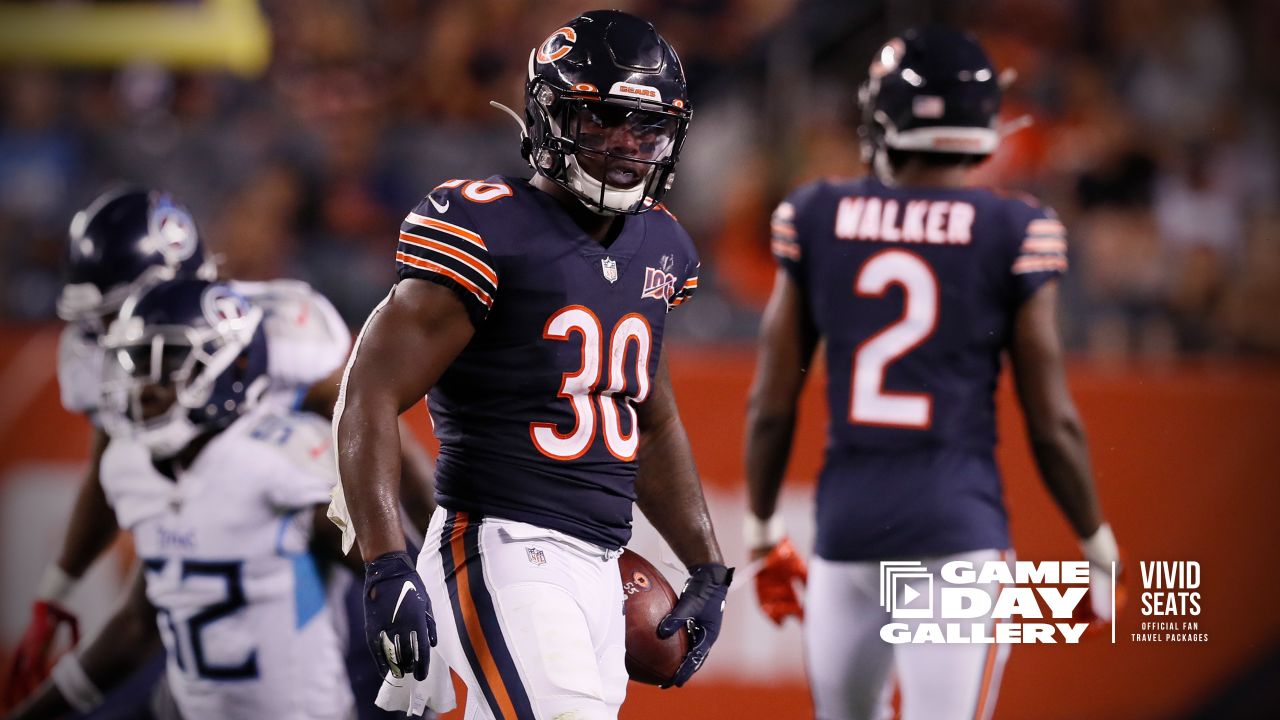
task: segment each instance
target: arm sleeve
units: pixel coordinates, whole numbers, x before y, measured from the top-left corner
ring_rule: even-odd
[[[1015,213],[1013,232],[1015,248],[1010,269],[1015,297],[1019,304],[1028,298],[1045,283],[1064,275],[1068,268],[1067,243],[1065,228],[1051,208],[1029,205],[1018,200],[1019,212]]]
[[[463,302],[473,323],[478,325],[484,321],[495,299],[499,278],[487,245],[461,206],[464,201],[442,189],[437,189],[408,214],[401,225],[396,254],[397,273],[400,278],[422,279],[442,285],[453,291]]]

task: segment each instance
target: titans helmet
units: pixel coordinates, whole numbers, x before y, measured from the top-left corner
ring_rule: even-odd
[[[226,285],[197,279],[174,279],[144,288],[125,300],[102,342],[106,355],[99,415],[110,436],[130,438],[144,445],[157,460],[174,456],[202,433],[223,428],[255,404],[267,387],[267,347],[262,324],[263,311]]]
[[[216,279],[216,268],[201,239],[190,213],[168,193],[131,187],[109,189],[73,217],[70,228],[64,287],[57,303],[58,315],[65,320],[78,323],[93,331],[101,332],[104,317],[116,312],[127,297],[149,284],[179,277]]]
[[[676,53],[649,22],[619,11],[591,11],[576,18],[554,32],[530,53],[525,98],[525,118],[528,136],[522,151],[535,170],[575,194],[587,207],[602,214],[637,214],[652,209],[660,202],[674,180],[674,171],[692,114],[683,69]]]
[[[860,129],[863,158],[868,162],[884,155],[884,150],[965,155],[977,158],[986,157],[997,149],[1001,136],[996,124],[1001,102],[1001,89],[996,71],[983,48],[972,35],[950,28],[936,26],[911,29],[889,41],[879,49],[870,66],[868,78],[859,91],[862,120]]]

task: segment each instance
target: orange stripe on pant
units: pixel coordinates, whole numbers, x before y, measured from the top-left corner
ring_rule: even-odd
[[[994,643],[989,647],[985,662],[979,695],[974,714],[974,720],[982,720],[987,714],[986,709],[997,659],[998,644]],[[1003,563],[1008,561],[1008,553],[1005,549],[1000,554],[1000,559]],[[1003,584],[997,584],[997,599],[1003,588]],[[994,625],[999,624],[999,619],[994,619],[993,624],[993,635],[994,633]]]
[[[471,580],[483,582],[483,577],[471,578],[472,565],[467,562],[464,544],[464,533],[470,522],[468,513],[458,512],[455,517],[455,526],[450,542],[458,591],[457,599],[464,621],[465,631],[474,651],[484,679],[488,684],[499,707],[501,717],[515,720],[518,716],[489,647],[481,626],[477,610],[471,594]]]
[[[974,717],[975,720],[982,720],[986,715],[985,711],[996,661],[997,649],[997,645],[993,643],[989,648],[985,662],[981,688],[976,707]]]

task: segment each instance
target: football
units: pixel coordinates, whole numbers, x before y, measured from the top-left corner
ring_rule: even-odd
[[[659,639],[656,633],[657,624],[673,609],[677,595],[661,573],[643,557],[628,549],[620,557],[618,563],[625,597],[624,608],[626,627],[625,643],[626,651],[625,659],[626,667],[631,680],[656,686],[667,683],[679,667],[689,648],[688,630],[682,628],[668,639]]]

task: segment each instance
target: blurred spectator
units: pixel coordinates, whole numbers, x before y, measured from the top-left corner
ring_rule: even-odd
[[[770,209],[795,185],[821,175],[860,173],[854,95],[872,53],[884,39],[914,23],[960,22],[981,36],[999,67],[1017,69],[1018,79],[1006,92],[1004,120],[1035,119],[974,174],[974,181],[1033,192],[1060,212],[1071,230],[1073,270],[1063,288],[1071,344],[1105,356],[1183,352],[1280,352],[1273,312],[1280,279],[1276,90],[1278,51],[1269,31],[1280,19],[1272,2],[1057,0],[894,0],[854,4],[828,0],[631,0],[619,6],[652,19],[680,50],[689,76],[694,119],[669,205],[691,231],[704,256],[703,287],[690,319],[672,331],[697,339],[750,338],[773,272],[766,233]],[[390,254],[399,217],[436,184],[450,178],[526,173],[514,122],[487,104],[494,99],[520,111],[529,51],[560,23],[591,5],[578,1],[263,0],[273,31],[273,61],[264,79],[244,80],[219,72],[181,72],[142,62],[110,70],[55,70],[15,67],[0,70],[4,96],[0,112],[0,310],[9,320],[50,318],[65,227],[73,210],[108,182],[121,179],[168,188],[185,199],[233,276],[254,279],[288,275],[306,278],[332,297],[349,321],[357,325],[394,278]]]

